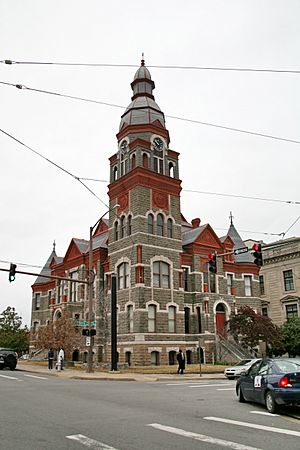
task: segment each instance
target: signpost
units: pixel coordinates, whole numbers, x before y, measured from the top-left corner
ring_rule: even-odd
[[[243,247],[241,248],[235,249],[233,253],[236,255],[237,255],[241,254],[246,253],[249,251],[248,247]]]

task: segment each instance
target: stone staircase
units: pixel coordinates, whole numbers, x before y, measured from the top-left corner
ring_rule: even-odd
[[[216,349],[217,357],[218,361],[233,361],[231,362],[239,361],[243,359],[250,359],[255,358],[255,355],[251,349],[241,345],[234,340],[232,336],[228,335],[229,336],[216,335]]]

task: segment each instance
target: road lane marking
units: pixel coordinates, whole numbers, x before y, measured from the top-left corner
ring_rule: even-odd
[[[272,417],[280,417],[280,415],[276,414],[272,414],[268,412],[258,411],[250,411],[250,413],[255,414],[264,415]]]
[[[194,385],[188,386],[191,388],[206,387],[211,387],[226,386],[226,384],[224,383],[221,383],[217,384],[204,384]]]
[[[33,375],[26,375],[24,374],[25,377],[35,378],[44,380],[48,380],[48,378],[44,377],[37,376]]]
[[[183,430],[183,429],[176,428],[155,423],[146,425],[155,428],[159,430],[164,431],[185,437],[191,438],[200,441],[206,442],[220,446],[227,447],[238,450],[261,450],[260,448],[252,447],[241,444],[235,442],[227,441],[209,436],[196,433]]]
[[[2,375],[1,373],[0,377],[9,379],[14,380],[15,380],[22,381],[18,379],[18,378],[10,376]]]
[[[204,417],[205,420],[209,420],[224,423],[246,427],[257,429],[265,431],[268,431],[276,433],[289,435],[296,436],[300,437],[300,432],[292,430],[284,429],[261,425],[245,422],[236,421],[228,419],[215,417]]]
[[[234,391],[237,389],[233,388],[218,388],[217,391]]]
[[[79,434],[75,435],[70,435],[65,437],[68,439],[74,440],[78,442],[79,442],[85,446],[96,450],[117,450],[116,448],[112,447],[83,435],[82,434]]]

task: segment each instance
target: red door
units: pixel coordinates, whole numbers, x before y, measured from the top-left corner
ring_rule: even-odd
[[[226,330],[225,325],[226,319],[225,312],[216,311],[216,330],[218,335],[225,336],[226,334]]]

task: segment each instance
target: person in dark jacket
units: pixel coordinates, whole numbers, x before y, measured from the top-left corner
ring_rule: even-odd
[[[54,354],[52,348],[50,348],[48,352],[48,369],[51,370],[53,369],[53,364]]]
[[[183,375],[185,367],[185,358],[184,354],[181,349],[179,349],[179,353],[177,354],[178,368],[177,373]]]

